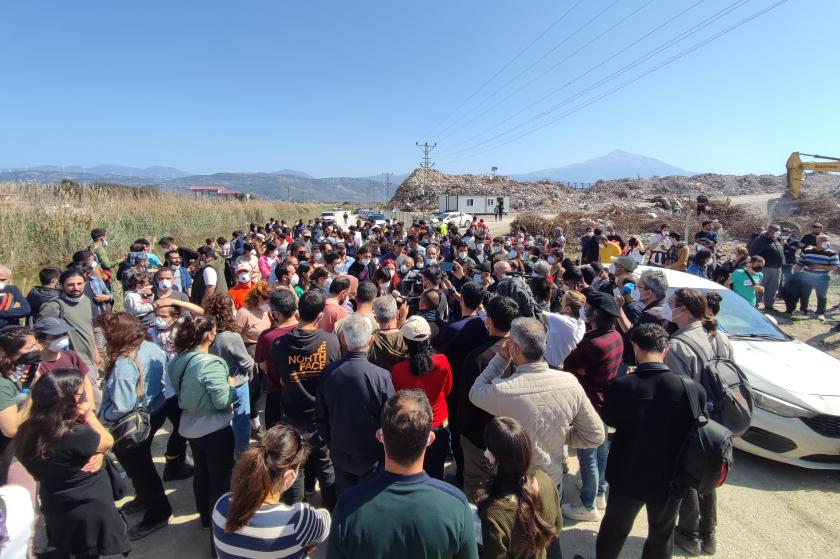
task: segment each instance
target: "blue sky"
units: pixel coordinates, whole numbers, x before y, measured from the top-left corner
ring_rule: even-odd
[[[204,1],[200,2],[18,1],[0,3],[0,123],[0,167],[48,164],[170,165],[192,172],[299,170],[318,176],[358,176],[413,169],[421,155],[414,141],[439,142],[432,159],[446,172],[481,172],[496,164],[502,173],[515,173],[578,162],[619,148],[655,157],[690,170],[729,173],[781,173],[791,150],[840,156],[840,80],[835,63],[840,5],[837,0],[792,1],[627,87],[518,140],[483,154],[483,147],[458,153],[572,96],[729,5],[734,0],[705,0],[659,31],[530,110],[511,116],[604,60],[699,0],[584,0],[513,2],[501,0],[357,1]],[[551,114],[558,115],[695,44],[776,1],[750,0],[727,16],[634,69]],[[569,14],[470,100],[465,100],[565,12]],[[497,89],[559,44],[551,54],[494,96]],[[559,62],[558,67],[526,86],[527,82]],[[582,49],[585,44],[618,23],[614,29]],[[505,125],[483,132],[510,117]],[[443,120],[462,104],[455,117]]]

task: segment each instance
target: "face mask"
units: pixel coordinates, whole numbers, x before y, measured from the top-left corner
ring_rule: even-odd
[[[0,290],[4,290],[7,285],[7,283],[5,282],[0,282]]]
[[[614,274],[616,273],[616,269],[615,264],[610,264],[608,267],[608,271],[610,274]]]
[[[661,233],[663,237],[668,237],[669,233],[669,231],[667,230],[665,230]]]
[[[774,235],[774,237],[775,239],[779,239],[781,237],[781,233],[777,231]]]
[[[515,250],[511,250],[507,255],[510,259],[514,259],[518,256],[518,252]]]
[[[314,257],[315,260],[317,261],[321,261],[323,257],[321,253],[316,253]]]
[[[170,290],[171,289],[173,284],[171,280],[169,280],[165,279],[158,282],[158,285],[161,290],[166,291]]]
[[[831,247],[831,243],[827,241],[826,241],[822,243],[821,246],[823,249],[827,250]]]
[[[165,318],[161,317],[156,317],[155,320],[155,327],[159,329],[160,330],[165,330],[169,328],[170,324]]]
[[[299,283],[300,278],[298,274],[295,274],[291,276],[290,280],[290,284],[293,286],[297,286]]]
[[[47,344],[47,348],[51,351],[56,353],[65,350],[69,349],[69,337],[66,336],[58,339],[52,340]]]
[[[415,264],[416,268],[421,269],[423,268],[425,264],[423,260],[420,260]]]
[[[501,247],[496,245],[493,245],[491,249],[492,254],[496,254],[500,252],[501,251]]]
[[[664,320],[671,321],[673,318],[673,311],[670,305],[667,302],[662,305],[662,316]]]
[[[587,317],[586,316],[585,307],[581,307],[578,312],[578,315],[580,319],[585,321]]]
[[[695,250],[699,252],[700,251],[705,249],[706,248],[705,245],[701,244],[697,244],[695,248]]]
[[[41,355],[39,350],[33,350],[21,356],[15,363],[17,365],[29,366],[41,362]]]
[[[78,303],[82,301],[83,295],[77,297],[73,297],[65,293],[64,295],[64,299],[68,302],[74,303]]]
[[[640,292],[638,288],[633,288],[631,291],[631,297],[633,301],[639,301],[641,297]]]
[[[408,273],[409,269],[409,268],[406,264],[402,264],[400,267],[400,270],[402,274]]]
[[[554,256],[550,256],[547,258],[547,262],[551,265],[552,265],[556,262],[556,258]]]
[[[613,291],[613,293],[614,297],[618,297],[622,294],[620,289],[619,288],[615,288]]]
[[[788,235],[782,235],[781,238],[784,242],[785,241],[789,240],[790,236]]]
[[[491,466],[494,466],[496,462],[495,456],[493,454],[489,449],[486,449],[483,453],[488,462]]]
[[[246,272],[245,272],[238,275],[238,279],[239,283],[243,283],[243,284],[251,282],[250,281],[250,274]]]
[[[359,261],[362,266],[366,266],[369,265],[371,260],[368,258],[363,258]]]
[[[462,260],[466,259],[469,253],[461,251],[463,252],[458,252],[458,258]]]
[[[379,284],[380,289],[385,290],[387,290],[389,286],[389,283],[387,282],[379,282],[378,286]]]
[[[250,253],[252,256],[256,256],[257,254],[256,250],[251,250]]]

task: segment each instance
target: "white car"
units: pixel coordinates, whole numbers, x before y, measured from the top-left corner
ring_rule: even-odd
[[[320,214],[320,220],[324,223],[331,223],[336,221],[336,217],[334,212],[330,211],[325,211]]]
[[[386,225],[386,219],[383,213],[377,212],[372,212],[367,215],[366,220],[373,221],[375,226],[382,226]]]
[[[447,224],[454,222],[457,226],[461,227],[465,226],[474,221],[473,216],[462,212],[444,212],[431,219],[431,223],[436,224],[443,223]]]
[[[669,285],[669,295],[679,288],[693,288],[705,292],[713,290],[722,295],[721,309],[717,318],[719,327],[730,339],[734,352],[735,362],[742,368],[749,380],[754,393],[755,405],[751,426],[747,432],[734,440],[735,447],[755,455],[806,468],[819,469],[840,469],[840,361],[808,344],[792,339],[781,331],[773,318],[760,312],[739,295],[715,282],[685,273],[664,269]],[[649,267],[641,266],[634,273],[639,274]]]

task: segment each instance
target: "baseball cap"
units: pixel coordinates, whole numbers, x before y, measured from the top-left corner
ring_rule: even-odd
[[[243,263],[238,264],[235,268],[235,273],[239,273],[240,271],[244,271],[251,272],[251,266],[248,264],[243,262]]]
[[[586,300],[588,305],[602,310],[613,316],[618,317],[620,314],[620,310],[613,296],[599,291],[593,291],[588,294]]]
[[[628,256],[621,256],[613,258],[614,264],[618,265],[629,272],[632,272],[638,267],[638,263],[632,258]]]
[[[39,336],[48,335],[59,335],[68,333],[70,328],[66,321],[62,319],[53,317],[40,317],[35,322],[33,328],[35,334]]]
[[[431,335],[431,330],[427,321],[420,316],[414,315],[407,319],[400,328],[400,332],[405,339],[413,341],[422,341],[428,339]]]

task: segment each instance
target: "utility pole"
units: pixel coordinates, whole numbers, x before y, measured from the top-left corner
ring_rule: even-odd
[[[291,201],[291,183],[287,184],[287,198],[290,203]]]
[[[392,171],[383,173],[385,178],[384,187],[384,201],[387,205],[390,193],[391,182],[391,178],[393,175]]]
[[[423,182],[421,196],[425,195],[425,191],[427,186],[428,172],[434,165],[430,159],[430,152],[438,145],[435,143],[431,145],[427,142],[422,145],[416,142],[416,146],[422,150],[424,154],[421,164],[421,168],[423,169]]]

